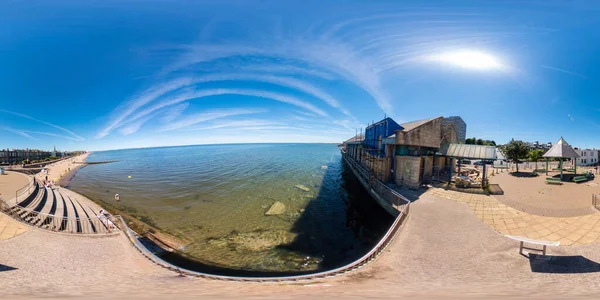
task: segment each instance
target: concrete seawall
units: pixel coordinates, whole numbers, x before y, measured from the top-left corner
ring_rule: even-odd
[[[401,213],[397,209],[376,192],[371,186],[365,177],[361,175],[354,165],[347,156],[347,154],[342,154],[343,158],[355,176],[363,186],[368,192],[384,210],[394,217],[396,217]]]

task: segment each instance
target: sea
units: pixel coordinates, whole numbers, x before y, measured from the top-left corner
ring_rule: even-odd
[[[336,268],[359,258],[370,250],[387,231],[393,220],[366,192],[344,162],[336,145],[332,144],[226,144],[134,149],[94,152],[87,157],[88,162],[112,161],[105,164],[90,164],[78,170],[67,187],[99,203],[114,207],[164,232],[185,240],[185,246],[174,255],[167,255],[167,259],[195,270],[229,274],[301,274]],[[276,202],[279,210],[273,214],[266,214]],[[120,194],[120,202],[116,202],[114,195]]]

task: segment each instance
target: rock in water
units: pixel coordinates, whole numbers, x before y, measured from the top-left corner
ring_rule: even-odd
[[[320,167],[322,168],[321,169],[325,170],[329,168],[325,165],[324,165]]]
[[[303,185],[296,185],[295,187],[301,190],[306,192],[310,191],[310,188],[307,187]]]
[[[269,208],[265,214],[266,215],[280,215],[284,213],[285,211],[285,205],[281,202],[277,201]]]

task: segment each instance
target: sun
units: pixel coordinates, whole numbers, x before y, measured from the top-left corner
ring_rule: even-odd
[[[502,69],[504,66],[497,58],[492,55],[483,52],[477,51],[456,51],[454,52],[449,52],[431,56],[430,59],[436,61],[438,61],[454,65],[462,68],[480,70]]]

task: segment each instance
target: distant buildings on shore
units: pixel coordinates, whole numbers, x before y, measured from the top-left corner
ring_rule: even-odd
[[[71,155],[80,152],[65,152],[57,151],[55,147],[52,151],[47,151],[36,149],[0,149],[0,165],[20,164],[24,161],[38,161],[47,159],[52,157],[56,157],[58,158]]]
[[[577,165],[586,166],[596,164],[598,163],[599,155],[600,150],[594,149],[584,149],[574,148],[575,152],[580,156],[577,160]]]
[[[536,142],[525,142],[529,148],[529,149],[533,150],[537,150],[538,149],[546,151],[552,148],[553,145],[552,142],[545,143],[541,143],[538,141],[534,141]]]

